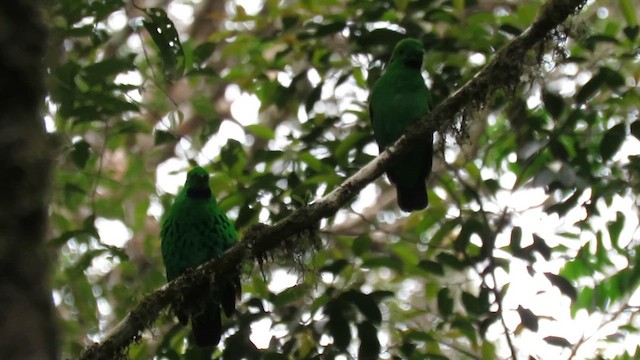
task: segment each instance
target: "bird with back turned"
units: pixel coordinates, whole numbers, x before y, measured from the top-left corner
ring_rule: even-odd
[[[375,83],[372,88],[369,101],[369,111],[375,139],[381,152],[396,141],[403,133],[408,126],[419,119],[430,111],[432,106],[430,92],[421,74],[424,52],[422,44],[418,39],[402,39],[394,48],[390,61],[381,77]],[[396,188],[398,204],[403,211],[409,212],[426,208],[428,204],[427,190],[425,182],[431,172],[433,152],[433,131],[424,142],[387,167],[387,175],[390,181]]]

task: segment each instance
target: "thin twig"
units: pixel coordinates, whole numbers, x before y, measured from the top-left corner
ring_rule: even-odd
[[[504,309],[502,302],[502,298],[500,293],[498,290],[498,286],[493,264],[490,264],[491,268],[491,274],[494,285],[492,288],[493,293],[496,298],[496,303],[498,306],[498,311],[501,323],[504,330],[505,335],[513,360],[517,360],[517,352],[514,345],[511,337],[510,332],[506,324],[503,313]]]

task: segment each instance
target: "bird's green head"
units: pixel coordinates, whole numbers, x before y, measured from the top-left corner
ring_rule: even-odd
[[[203,198],[207,199],[211,198],[211,191],[209,185],[209,175],[207,171],[201,167],[197,166],[188,172],[187,177],[185,184],[185,189],[188,197],[195,198]]]
[[[424,49],[421,41],[413,38],[404,39],[397,43],[392,54],[391,62],[400,62],[406,66],[412,68],[416,69],[421,69],[424,53]]]

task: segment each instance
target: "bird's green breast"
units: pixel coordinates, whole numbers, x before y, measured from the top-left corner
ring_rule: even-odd
[[[372,125],[376,139],[381,148],[385,148],[396,140],[403,132],[407,126],[417,120],[429,111],[429,96],[428,89],[419,71],[403,67],[389,68],[381,78],[376,83],[372,91],[371,98]]]
[[[231,223],[210,199],[192,199],[181,194],[176,200],[163,224],[161,233],[162,241],[162,253],[169,281],[180,275],[189,268],[196,267],[209,260],[220,255],[237,241],[237,234]]]

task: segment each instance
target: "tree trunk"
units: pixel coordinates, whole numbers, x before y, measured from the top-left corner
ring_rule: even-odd
[[[51,166],[52,162],[41,112],[44,94],[43,80],[44,70],[42,62],[46,45],[46,30],[40,18],[40,1],[24,0],[0,2],[0,187],[2,194],[0,198],[0,358],[5,359],[56,359],[58,355],[56,328],[51,297],[48,256],[43,244],[46,231]]]

